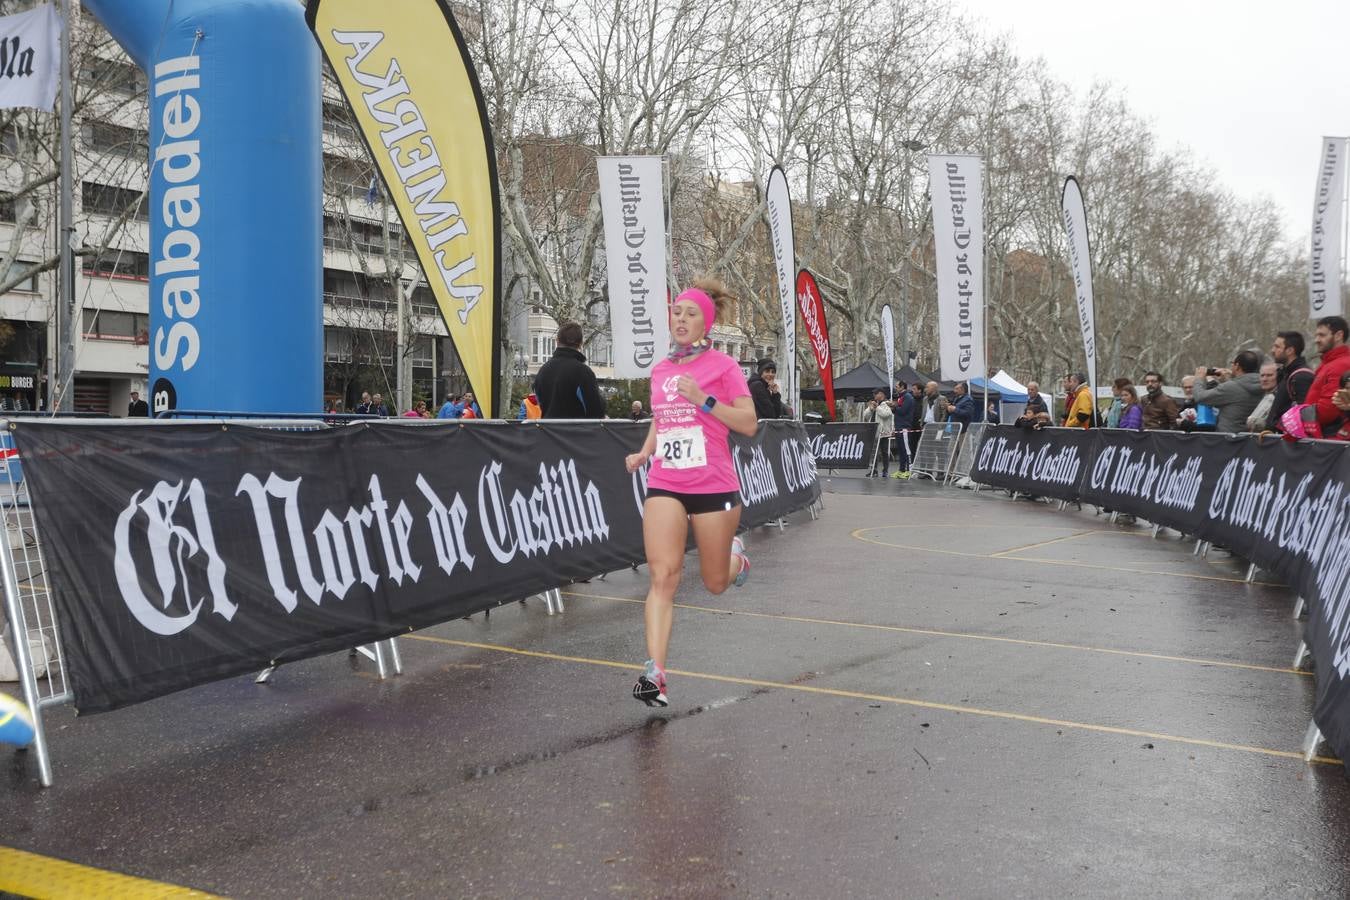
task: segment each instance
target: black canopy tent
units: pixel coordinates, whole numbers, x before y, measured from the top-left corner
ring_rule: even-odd
[[[889,395],[893,385],[887,378],[884,370],[868,361],[834,379],[834,392],[836,399],[863,400],[871,400],[876,390],[884,390]],[[816,400],[824,400],[824,390],[820,385],[801,389],[800,394],[803,399]]]
[[[904,381],[907,385],[911,386],[916,382],[925,386],[927,382],[935,379],[908,365],[898,367],[895,373],[893,381]]]

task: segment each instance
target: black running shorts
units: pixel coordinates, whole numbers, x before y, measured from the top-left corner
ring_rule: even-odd
[[[656,488],[648,488],[647,497],[668,497],[679,501],[684,507],[687,515],[695,515],[732,510],[740,505],[740,497],[737,491],[706,494],[682,493]]]

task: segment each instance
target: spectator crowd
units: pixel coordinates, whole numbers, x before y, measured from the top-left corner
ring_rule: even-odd
[[[1307,359],[1305,337],[1300,331],[1281,331],[1274,336],[1268,357],[1250,349],[1239,351],[1226,366],[1202,366],[1181,379],[1181,401],[1166,394],[1162,375],[1154,370],[1144,374],[1142,395],[1132,380],[1123,376],[1112,381],[1112,403],[1100,413],[1084,374],[1069,374],[1062,381],[1065,415],[1058,423],[1039,396],[1039,385],[1027,385],[1033,401],[1014,424],[1035,428],[1052,424],[1082,428],[1101,427],[1147,430],[1207,431],[1225,433],[1283,434],[1293,438],[1323,438],[1350,440],[1350,326],[1342,316],[1329,316],[1318,320],[1313,337],[1316,365]]]

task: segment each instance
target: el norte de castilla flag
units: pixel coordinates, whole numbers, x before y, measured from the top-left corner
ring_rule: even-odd
[[[47,3],[28,11],[0,18],[0,108],[14,108],[23,107],[53,112],[59,84],[61,19],[54,4]]]

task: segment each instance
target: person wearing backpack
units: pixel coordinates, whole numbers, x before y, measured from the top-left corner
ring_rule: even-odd
[[[1281,418],[1291,407],[1305,402],[1308,391],[1314,379],[1315,373],[1304,357],[1305,343],[1303,335],[1297,331],[1282,331],[1277,333],[1271,349],[1271,356],[1278,365],[1277,382],[1270,411],[1266,421],[1266,430],[1282,432]]]

